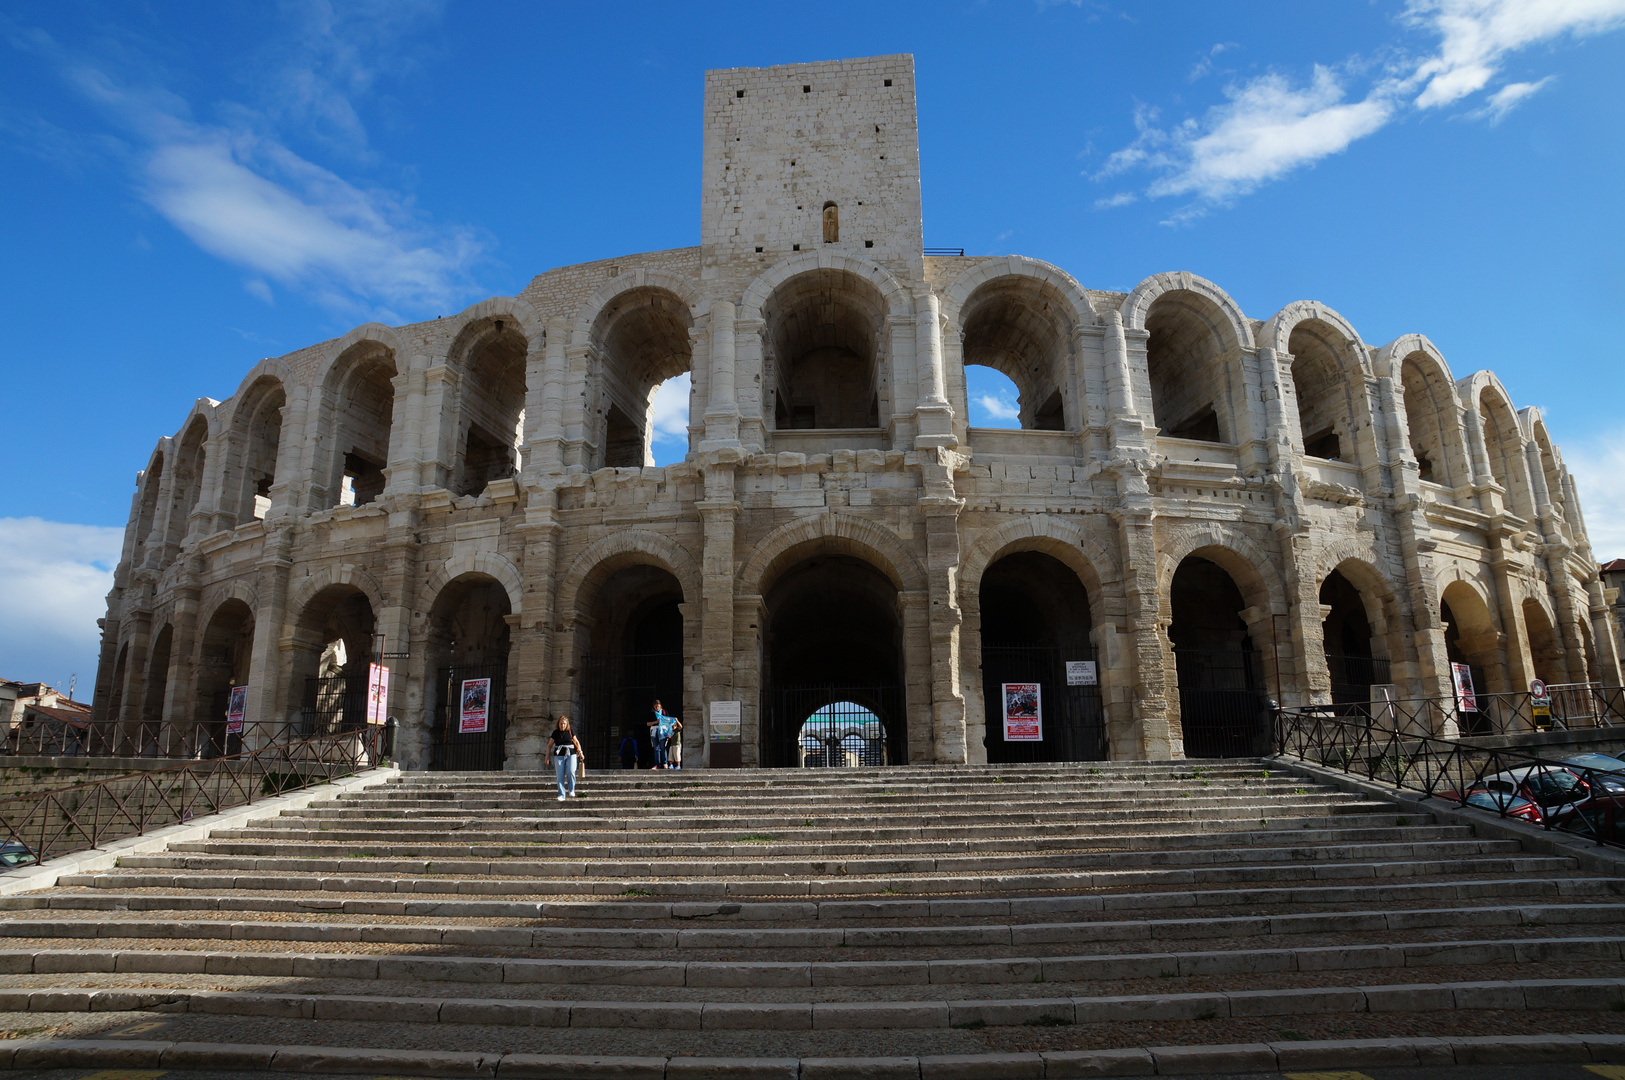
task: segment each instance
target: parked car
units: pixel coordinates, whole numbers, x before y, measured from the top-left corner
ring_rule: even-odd
[[[1504,809],[1506,816],[1538,823],[1540,819],[1539,807],[1531,801],[1503,792],[1494,792],[1481,788],[1469,789],[1465,796],[1461,798],[1464,805],[1488,810],[1500,814]]]
[[[1601,789],[1598,794],[1625,795],[1625,761],[1609,755],[1594,753],[1584,753],[1563,759],[1562,764],[1578,770],[1582,778],[1588,779]]]
[[[34,853],[23,843],[16,841],[7,841],[0,844],[0,871],[32,864],[38,861]]]
[[[1564,816],[1592,797],[1592,787],[1575,772],[1559,766],[1531,765],[1484,777],[1462,794],[1449,793],[1466,804],[1500,812],[1504,809],[1507,816],[1538,822],[1554,816]],[[1503,808],[1502,799],[1510,800]]]
[[[1616,844],[1625,844],[1625,794],[1599,795],[1559,816],[1554,823],[1554,828],[1595,840],[1600,837],[1604,841]]]

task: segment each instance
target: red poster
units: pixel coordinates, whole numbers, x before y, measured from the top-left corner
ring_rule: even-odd
[[[461,685],[459,724],[459,733],[482,733],[487,731],[491,682],[490,678],[464,680]]]
[[[1462,712],[1478,712],[1470,665],[1460,663],[1451,663],[1455,691],[1458,703],[1458,710]]]
[[[247,690],[246,686],[231,687],[226,724],[226,734],[241,734],[243,730]]]
[[[387,717],[389,682],[389,668],[380,664],[370,664],[367,703],[367,721],[374,724],[383,724]]]
[[[1041,686],[1036,683],[1002,683],[1003,701],[1004,737],[1006,741],[1042,741]]]

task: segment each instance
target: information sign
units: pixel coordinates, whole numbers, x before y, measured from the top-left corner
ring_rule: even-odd
[[[1042,727],[1041,685],[1037,683],[1002,683],[1004,737],[1006,741],[1043,741]]]
[[[1451,666],[1455,692],[1458,704],[1458,710],[1464,712],[1478,712],[1470,665],[1452,662]]]
[[[491,678],[467,679],[461,683],[459,723],[459,732],[465,734],[486,732],[488,728],[489,702],[491,683]]]
[[[1065,661],[1067,686],[1096,686],[1098,681],[1096,661]]]
[[[246,702],[247,686],[231,687],[226,722],[226,734],[239,734],[243,733]]]
[[[742,702],[735,701],[714,701],[709,704],[709,740],[713,743],[737,743],[741,741]]]

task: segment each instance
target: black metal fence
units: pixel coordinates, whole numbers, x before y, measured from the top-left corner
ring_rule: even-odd
[[[358,731],[367,724],[368,674],[364,671],[307,678],[301,708],[301,726],[298,734],[306,737],[346,731]]]
[[[817,685],[775,688],[764,695],[766,725],[762,740],[762,764],[775,767],[839,767],[902,764],[907,762],[906,732],[902,717],[903,692],[899,686],[849,686]]]
[[[1093,649],[1079,655],[1065,654],[1060,647],[1022,644],[984,644],[982,651],[982,672],[988,761],[994,763],[1062,762],[1104,760],[1108,755],[1104,714],[1098,685],[1067,685],[1066,660],[1096,661]],[[1011,683],[1039,683],[1042,739],[1034,741],[1004,739],[1002,686]]]
[[[1365,656],[1327,653],[1326,658],[1330,678],[1333,703],[1358,705],[1370,703],[1373,686],[1389,684],[1391,680],[1391,665],[1387,659]]]
[[[683,696],[683,657],[681,652],[588,655],[583,664],[582,699],[583,715],[574,719],[589,769],[619,767],[619,745],[628,735],[636,741],[639,762],[646,768],[655,764],[648,723],[653,717],[652,702],[659,698],[666,712],[686,722],[690,719],[681,715]]]
[[[505,662],[443,667],[439,669],[435,685],[434,723],[431,742],[430,769],[456,771],[500,771],[506,759],[507,695]]]
[[[1270,743],[1270,714],[1258,652],[1248,649],[1174,649],[1175,656],[1185,756],[1195,758],[1247,757],[1267,753]]]

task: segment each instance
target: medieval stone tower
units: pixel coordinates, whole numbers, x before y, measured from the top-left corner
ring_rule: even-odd
[[[1529,680],[1618,682],[1619,662],[1573,483],[1536,409],[1517,410],[1491,373],[1455,378],[1437,348],[1415,333],[1374,349],[1330,306],[1299,300],[1262,322],[1245,315],[1217,285],[1189,273],[1154,274],[1127,295],[1085,288],[1063,269],[1021,256],[981,257],[923,249],[913,59],[898,56],[707,73],[700,246],[559,268],[452,317],[395,328],[377,324],[254,366],[228,401],[201,400],[141,471],[105,628],[95,703],[139,744],[186,742],[221,728],[226,690],[247,686],[248,743],[363,724],[369,665],[389,667],[388,712],[401,721],[399,755],[409,767],[536,769],[552,716],[569,712],[600,764],[659,697],[685,718],[690,766],[1217,757],[1258,751],[1266,703],[1449,695],[1451,663],[1468,664],[1481,691],[1519,691]],[[684,373],[691,377],[687,458],[660,469],[649,455],[654,391]],[[966,365],[999,369],[1020,392],[1020,431],[967,426]],[[1033,687],[1041,738],[1006,738],[1005,686]],[[484,731],[459,723],[460,687],[491,679]],[[830,724],[834,740],[809,739],[808,720]]]

